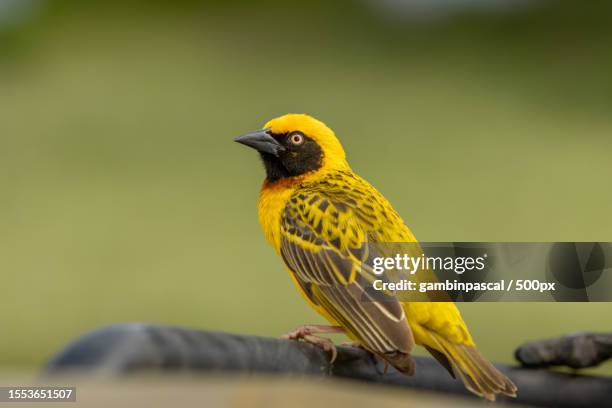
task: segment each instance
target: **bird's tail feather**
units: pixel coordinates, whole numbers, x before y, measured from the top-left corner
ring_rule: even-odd
[[[463,382],[467,389],[474,393],[491,401],[495,400],[495,395],[500,394],[516,397],[517,388],[510,379],[503,374],[481,355],[475,347],[457,344],[452,343],[433,333],[430,334],[439,347],[436,347],[449,361],[455,373]]]

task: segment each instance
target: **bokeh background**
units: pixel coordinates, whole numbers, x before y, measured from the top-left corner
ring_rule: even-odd
[[[612,237],[612,159],[612,41],[611,6],[604,2],[468,0],[307,1],[83,1],[0,0],[0,367],[35,369],[78,334],[111,323],[139,321],[275,336],[299,324],[321,321],[300,298],[272,249],[266,245],[257,222],[256,200],[264,172],[254,152],[232,142],[233,137],[261,126],[267,119],[289,112],[308,112],[327,122],[342,139],[353,168],[387,195],[421,241],[609,241]],[[512,362],[512,351],[520,342],[580,330],[610,331],[611,304],[480,304],[460,306],[483,353],[495,361]],[[609,363],[597,371],[612,373]]]

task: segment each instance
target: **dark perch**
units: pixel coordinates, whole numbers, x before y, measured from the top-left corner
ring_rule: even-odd
[[[515,353],[515,357],[526,367],[534,367],[565,366],[577,369],[596,366],[602,362],[612,358],[612,334],[608,333],[600,333],[579,332],[552,339],[526,343],[518,348]]]
[[[332,365],[326,352],[306,343],[261,337],[195,330],[173,327],[137,324],[111,326],[88,334],[75,341],[51,360],[43,371],[47,375],[67,373],[75,369],[93,376],[115,377],[144,371],[194,373],[226,372],[296,374],[339,377],[426,390],[469,395],[460,382],[451,378],[445,370],[432,358],[415,357],[417,369],[415,377],[407,377],[390,368],[384,375],[384,365],[376,361],[365,351],[349,347],[339,347],[337,361]],[[545,371],[497,365],[499,369],[510,377],[520,389],[518,399],[500,398],[505,401],[544,407],[595,407],[612,406],[612,379],[605,377],[572,375]]]

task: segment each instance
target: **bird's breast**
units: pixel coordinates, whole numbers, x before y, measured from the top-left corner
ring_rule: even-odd
[[[278,182],[274,183],[264,183],[259,196],[258,205],[258,211],[259,221],[263,229],[265,237],[270,244],[274,247],[278,253],[280,250],[280,226],[281,216],[287,202],[294,191],[294,185],[287,183]]]

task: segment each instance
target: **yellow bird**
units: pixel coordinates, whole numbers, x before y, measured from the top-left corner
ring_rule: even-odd
[[[387,200],[371,185],[352,171],[346,159],[344,149],[332,130],[319,120],[304,114],[288,114],[269,121],[261,130],[238,137],[235,141],[256,149],[260,154],[266,173],[258,204],[259,219],[266,238],[283,259],[294,282],[309,305],[330,322],[331,326],[317,325],[302,326],[289,333],[286,338],[301,339],[321,346],[335,357],[336,351],[331,340],[315,335],[322,333],[343,332],[359,346],[380,357],[400,371],[410,375],[414,373],[414,362],[410,355],[415,343],[423,346],[454,376],[458,376],[469,390],[492,401],[498,393],[516,397],[517,387],[479,353],[455,304],[451,302],[411,302],[393,297],[380,301],[363,301],[369,297],[360,278],[370,273],[364,265],[364,243],[400,242],[417,243],[416,238]]]

